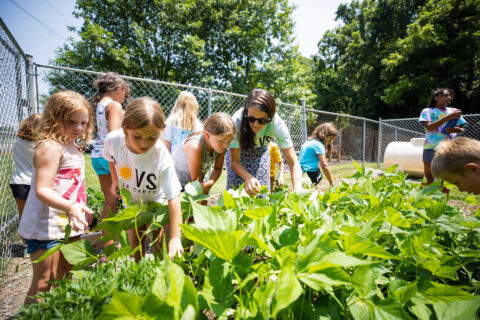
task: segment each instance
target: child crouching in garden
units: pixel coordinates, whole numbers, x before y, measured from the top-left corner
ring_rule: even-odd
[[[189,182],[199,180],[204,194],[208,194],[211,188],[221,175],[226,151],[229,145],[235,136],[236,128],[234,122],[228,114],[220,112],[211,115],[204,121],[203,125],[204,131],[190,134],[185,140],[181,147],[177,148],[173,155],[177,175],[183,188]],[[213,165],[213,169],[207,181],[204,179],[208,171]]]
[[[480,141],[464,137],[460,137],[453,140],[447,140],[442,142],[437,146],[431,167],[433,175],[437,178],[445,180],[457,186],[460,191],[464,191],[475,194],[480,194]]]
[[[133,100],[127,105],[121,129],[110,132],[105,139],[103,154],[104,158],[109,161],[112,178],[112,194],[119,198],[119,186],[131,192],[133,202],[141,200],[145,203],[152,201],[161,202],[168,201],[170,221],[168,251],[170,258],[183,252],[180,237],[181,209],[179,196],[181,188],[171,156],[161,138],[162,131],[165,127],[165,121],[163,112],[159,103],[149,97],[141,97]],[[127,230],[132,249],[139,247],[139,238],[135,230]],[[141,255],[137,250],[134,256],[136,261],[140,261]],[[142,254],[145,254],[144,241],[142,241]]]
[[[41,126],[38,133],[33,162],[32,187],[29,193],[19,227],[19,233],[25,238],[27,249],[32,262],[38,259],[48,250],[58,245],[65,237],[65,228],[69,223],[72,228],[70,239],[74,239],[82,234],[88,225],[85,213],[92,215],[93,211],[86,207],[86,201],[84,159],[79,143],[88,144],[92,123],[92,116],[90,106],[83,96],[73,91],[66,91],[56,93],[50,97],[46,104],[42,117]],[[25,300],[25,305],[41,301],[32,297],[41,292],[49,291],[52,285],[50,281],[64,278],[72,267],[65,259],[59,250],[43,260],[32,264],[33,272],[32,281]]]

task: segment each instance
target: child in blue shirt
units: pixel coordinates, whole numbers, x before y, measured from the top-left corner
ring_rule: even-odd
[[[333,123],[324,123],[317,126],[307,141],[302,145],[299,157],[302,171],[307,173],[313,184],[316,185],[321,181],[322,177],[319,166],[319,163],[330,185],[334,185],[331,174],[326,158],[326,154],[330,153],[331,149],[331,144],[337,136],[337,130]]]

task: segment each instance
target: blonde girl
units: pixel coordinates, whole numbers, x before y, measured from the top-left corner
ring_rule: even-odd
[[[203,128],[202,124],[197,117],[199,106],[197,100],[193,94],[187,91],[182,91],[179,95],[172,111],[166,122],[166,127],[164,131],[164,140],[168,150],[173,154],[185,139],[189,135],[194,132],[201,132]]]
[[[211,115],[203,122],[203,132],[193,133],[187,137],[182,146],[176,150],[173,157],[177,174],[183,189],[188,182],[199,180],[204,194],[208,194],[210,189],[221,175],[226,151],[229,145],[235,136],[236,128],[231,118],[227,113],[219,112]],[[205,176],[213,164],[213,170],[206,181]]]
[[[59,244],[61,240],[65,238],[65,228],[68,223],[72,227],[71,238],[73,239],[83,233],[88,224],[85,214],[93,213],[86,205],[84,159],[81,147],[88,143],[92,122],[91,108],[83,96],[73,91],[64,91],[53,94],[47,102],[42,117],[41,126],[38,133],[33,161],[32,188],[28,196],[24,211],[20,223],[19,232],[25,239],[28,252],[32,261],[36,260],[49,249]],[[50,289],[52,280],[65,278],[71,267],[60,252],[56,252],[40,262],[33,264],[33,273],[32,282],[25,301],[26,305],[39,301],[31,297]]]
[[[34,154],[34,147],[36,135],[41,119],[41,115],[37,113],[31,115],[20,123],[17,133],[17,138],[13,145],[12,150],[15,166],[15,170],[10,182],[10,186],[19,211],[19,221],[22,215],[31,184],[31,179],[33,167],[32,159]]]
[[[109,164],[102,156],[104,145],[104,141],[108,133],[114,130],[120,129],[123,116],[122,104],[130,94],[130,85],[125,81],[115,72],[109,72],[95,79],[94,86],[98,89],[93,98],[92,105],[95,120],[94,133],[95,138],[92,144],[93,147],[91,155],[91,159],[92,165],[99,179],[100,186],[105,198],[105,201],[101,217],[106,218],[109,208],[114,214],[119,200],[110,193],[112,182]]]
[[[316,185],[321,181],[322,175],[319,168],[319,164],[330,185],[333,185],[333,181],[326,157],[331,151],[331,145],[337,136],[337,130],[333,123],[324,123],[317,126],[307,141],[301,147],[299,158],[302,171],[307,173],[313,184]]]
[[[159,103],[148,97],[136,98],[128,103],[122,124],[122,129],[113,131],[108,134],[105,143],[103,155],[109,162],[112,175],[112,184],[111,193],[119,199],[119,187],[127,189],[132,194],[132,202],[141,200],[145,203],[150,201],[163,202],[168,201],[170,222],[170,237],[168,245],[169,256],[173,258],[178,252],[179,256],[183,251],[180,239],[181,210],[179,196],[181,188],[171,156],[160,138],[165,125],[163,112]],[[134,230],[128,230],[129,239],[133,250],[139,246],[139,238]],[[136,251],[135,256],[136,261],[141,260],[140,252]],[[142,248],[146,245],[142,242]],[[146,253],[143,248],[142,253]]]

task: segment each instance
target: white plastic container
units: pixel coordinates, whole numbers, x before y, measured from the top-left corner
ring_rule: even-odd
[[[389,143],[385,151],[384,158],[384,167],[386,168],[398,164],[398,170],[404,172],[410,176],[421,178],[424,174],[423,162],[422,157],[425,138],[413,138],[408,142],[393,142]]]

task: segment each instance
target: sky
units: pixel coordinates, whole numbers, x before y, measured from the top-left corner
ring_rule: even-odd
[[[80,27],[83,21],[74,17],[72,14],[76,0],[0,0],[0,16],[24,52],[33,56],[34,62],[41,64],[49,64],[49,60],[54,59],[56,49],[66,43],[69,36],[78,39],[78,35],[73,32],[68,31],[67,26]],[[290,4],[295,4],[297,8],[293,14],[295,25],[296,42],[302,55],[309,57],[317,52],[317,44],[323,35],[325,31],[332,29],[339,24],[335,19],[335,13],[339,4],[350,2],[347,0],[289,0]]]

